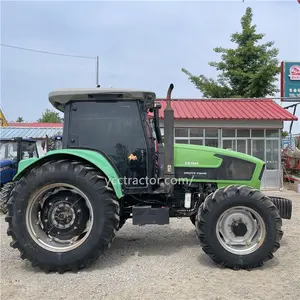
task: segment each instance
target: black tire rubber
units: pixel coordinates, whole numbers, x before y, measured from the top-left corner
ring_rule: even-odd
[[[236,270],[241,269],[245,269],[249,270],[263,265],[264,263],[273,258],[273,254],[279,249],[281,240],[283,233],[281,229],[282,225],[282,220],[276,207],[269,198],[259,191],[245,186],[230,186],[216,190],[206,198],[202,206],[199,208],[196,220],[196,230],[198,239],[203,250],[214,262],[221,266]],[[260,214],[266,225],[267,230],[265,239],[261,246],[253,253],[246,255],[238,255],[228,252],[218,241],[215,228],[218,217],[226,210],[231,207],[240,205],[250,207]]]
[[[122,217],[120,217],[120,220],[119,225],[117,230],[120,230],[126,222],[127,219]]]
[[[16,185],[16,182],[7,182],[2,188],[0,192],[0,212],[4,214],[6,214],[8,211],[7,204],[10,197],[10,195],[13,189]]]
[[[282,219],[291,219],[292,215],[292,201],[288,199],[280,197],[273,196],[269,196],[270,200],[272,201],[279,211],[280,215]]]
[[[193,225],[195,226],[196,218],[197,214],[190,216],[190,219]]]
[[[25,176],[20,179],[12,192],[11,197],[8,203],[8,214],[5,219],[9,225],[7,234],[12,237],[11,247],[16,248],[20,251],[22,259],[27,259],[31,262],[33,267],[37,266],[46,272],[54,271],[61,273],[68,271],[77,271],[82,268],[90,266],[95,261],[109,248],[115,236],[116,231],[119,226],[119,204],[111,187],[107,186],[106,181],[100,171],[87,164],[77,161],[65,159],[65,160],[47,162],[43,165],[34,168]],[[94,215],[94,223],[91,231],[87,239],[84,243],[71,251],[54,253],[39,246],[31,237],[27,230],[25,217],[25,213],[30,195],[33,190],[37,190],[47,184],[56,183],[58,182],[72,184],[84,192],[88,197],[92,207]]]

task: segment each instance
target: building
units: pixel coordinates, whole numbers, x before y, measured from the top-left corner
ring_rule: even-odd
[[[172,99],[172,107],[174,110],[174,128],[175,143],[182,143],[202,145],[230,149],[252,155],[258,157],[266,162],[266,170],[262,180],[262,189],[280,189],[282,184],[281,165],[281,133],[284,121],[299,120],[294,116],[271,99],[235,99],[233,100],[221,99],[216,100],[210,99],[203,100],[199,99]],[[163,111],[166,106],[166,101],[158,99],[162,106],[159,114],[162,133],[163,133]]]
[[[33,123],[8,123],[8,126],[4,127],[1,127],[1,138],[14,138],[18,137],[25,138],[31,138],[37,141],[37,145],[39,156],[45,154],[46,150],[43,146],[45,140],[47,136],[50,137],[57,135],[62,135],[63,124],[57,123],[40,123],[37,122]]]

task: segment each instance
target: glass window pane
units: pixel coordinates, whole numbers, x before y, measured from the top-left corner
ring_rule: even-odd
[[[194,140],[190,140],[190,144],[201,145],[203,145],[203,140],[196,140],[192,139]]]
[[[189,144],[189,142],[186,138],[186,140],[182,139],[177,139],[176,138],[175,143],[188,144]]]
[[[277,170],[279,166],[278,157],[279,157],[279,153],[278,140],[267,140],[266,143],[266,169],[269,170]]]
[[[252,155],[264,161],[265,161],[264,155],[265,145],[265,140],[252,140]]]
[[[251,139],[248,139],[247,142],[247,154],[250,155],[251,155]]]
[[[237,140],[237,152],[246,153],[246,140]]]
[[[279,130],[266,130],[266,137],[279,137]]]
[[[236,144],[235,142],[237,141],[233,140],[223,140],[223,148],[226,149],[232,150],[235,151],[236,149]]]
[[[205,142],[205,146],[216,147],[218,147],[218,139],[206,139]]]
[[[235,129],[222,129],[222,136],[225,137],[235,137]]]
[[[203,129],[201,128],[190,128],[190,137],[203,137]]]
[[[218,137],[218,129],[205,129],[205,136],[208,137]]]
[[[175,137],[188,137],[188,128],[175,128]]]
[[[262,130],[258,129],[260,130],[252,129],[252,134],[251,132],[252,137],[264,137],[264,130]]]
[[[238,129],[237,132],[237,137],[250,137],[250,130],[248,129]]]

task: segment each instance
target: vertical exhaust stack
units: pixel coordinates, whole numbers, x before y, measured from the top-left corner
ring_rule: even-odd
[[[171,106],[171,95],[174,85],[170,84],[167,94],[167,103],[166,107],[164,111],[164,144],[165,148],[164,167],[165,189],[165,193],[170,194],[173,192],[174,188],[172,181],[174,177],[174,112]]]

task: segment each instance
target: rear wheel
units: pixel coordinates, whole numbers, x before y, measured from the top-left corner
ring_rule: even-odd
[[[105,178],[99,171],[88,165],[81,162],[66,160],[49,162],[30,171],[26,176],[19,180],[12,194],[8,204],[8,215],[5,220],[10,224],[7,233],[13,240],[11,244],[12,248],[18,248],[21,254],[21,258],[30,260],[34,266],[38,266],[46,271],[57,271],[61,273],[70,270],[76,270],[90,265],[104,253],[110,246],[119,225],[119,204],[116,199],[112,188],[107,186]]]
[[[190,218],[191,221],[194,226],[195,226],[196,218],[196,213],[194,216],[193,214]]]
[[[282,222],[278,210],[269,198],[264,195],[258,190],[243,186],[230,186],[218,190],[208,196],[204,202],[203,206],[199,208],[196,224],[197,235],[203,250],[213,261],[222,266],[234,269],[250,269],[261,266],[273,257],[273,253],[280,247],[280,241],[283,234],[281,230]]]

